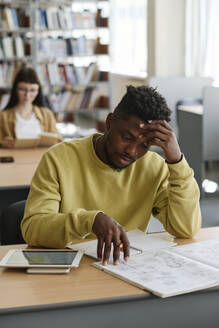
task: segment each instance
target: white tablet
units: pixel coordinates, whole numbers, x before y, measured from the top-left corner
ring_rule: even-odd
[[[9,250],[0,262],[0,267],[13,268],[65,268],[78,267],[81,259],[83,255],[83,251],[56,250],[52,249],[53,250],[26,250],[15,249],[13,250]]]

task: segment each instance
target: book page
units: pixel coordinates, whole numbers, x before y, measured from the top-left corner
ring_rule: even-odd
[[[168,297],[204,289],[215,286],[219,284],[219,271],[204,264],[199,263],[165,250],[160,250],[154,251],[150,250],[130,258],[127,262],[123,261],[118,265],[113,265],[112,262],[106,266],[104,266],[99,262],[93,263],[94,266],[139,287],[147,290],[160,297]]]
[[[173,238],[167,237],[162,238],[154,236],[150,236],[150,235],[138,229],[137,229],[127,232],[127,233],[131,246],[132,246],[139,249],[143,251],[150,249],[156,249],[165,248],[177,245],[178,244],[172,241]]]
[[[174,249],[174,253],[176,253],[191,259],[204,263],[213,267],[219,269],[219,238],[216,239],[203,241],[175,247]]]

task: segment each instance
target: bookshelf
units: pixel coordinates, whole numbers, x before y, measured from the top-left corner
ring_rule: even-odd
[[[79,115],[88,115],[94,119],[94,123],[105,118],[110,109],[110,84],[109,73],[110,67],[109,44],[109,0],[67,0],[53,1],[31,0],[6,0],[0,2],[0,92],[1,96],[0,105],[1,110],[5,102],[15,73],[20,66],[26,64],[30,65],[36,69],[43,87],[44,93],[47,97],[56,115],[59,122],[70,121]]]

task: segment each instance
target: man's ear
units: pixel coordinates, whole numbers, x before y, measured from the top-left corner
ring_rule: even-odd
[[[114,116],[113,113],[109,113],[106,119],[106,130],[108,131],[111,127],[114,120]]]

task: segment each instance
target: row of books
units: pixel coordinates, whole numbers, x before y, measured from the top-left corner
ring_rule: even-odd
[[[69,112],[81,110],[92,110],[100,107],[102,97],[104,97],[101,92],[101,91],[94,87],[86,87],[85,89],[79,90],[66,90],[63,92],[51,95],[50,99],[49,99],[51,104],[54,111],[58,113],[63,112]]]
[[[30,53],[31,40],[17,35],[18,36],[5,36],[0,38],[0,59],[7,59],[15,57],[22,58],[25,56],[29,55]]]
[[[108,81],[108,71],[100,71],[98,67],[97,63],[91,63],[87,66],[77,66],[73,64],[60,64],[53,62],[48,63],[39,64],[35,67],[38,74],[40,81],[43,81],[43,84],[52,85],[67,85],[65,84],[74,85],[86,85],[92,82],[103,81]]]
[[[38,41],[38,53],[40,57],[57,57],[76,56],[80,56],[84,55],[87,56],[91,56],[95,54],[104,54],[108,53],[108,45],[102,44],[100,42],[100,38],[93,39],[87,38],[83,35],[77,38],[75,37],[70,38],[56,37],[58,38],[48,37],[40,38]]]
[[[30,27],[30,20],[27,8],[22,8],[4,7],[0,7],[0,28],[3,29],[16,29],[26,27]]]
[[[38,8],[37,13],[36,25],[38,29],[64,29],[87,28],[87,29],[95,27],[95,23],[96,13],[89,10],[85,9],[81,12],[74,12],[71,7],[67,6],[61,7],[49,7],[44,9],[42,8]]]
[[[78,29],[83,28],[88,29],[98,27],[106,27],[108,24],[108,19],[101,16],[101,8],[97,12],[93,12],[87,9],[80,12],[73,11],[71,6],[63,6],[57,7],[53,7],[43,8],[38,8],[36,12],[36,25],[35,25],[37,29]],[[5,29],[10,29],[14,30],[25,27],[30,27],[30,16],[29,18],[28,8],[0,7],[0,28]]]
[[[99,82],[108,81],[108,71],[101,71],[96,63],[91,63],[87,66],[77,66],[73,64],[63,64],[54,62],[45,63],[37,64],[35,67],[43,87],[52,85],[53,86],[77,85],[87,85],[93,82]],[[2,61],[0,64],[0,88],[8,88],[12,85],[13,79],[17,71],[20,67],[20,63],[16,62],[8,62]]]
[[[62,92],[58,93],[54,93],[47,96],[47,102],[52,110],[56,113],[70,113],[76,111],[85,110],[89,111],[100,108],[104,108],[108,109],[108,97],[104,96],[101,91],[94,87],[86,87],[85,89],[79,90],[66,90]],[[0,94],[0,111],[4,109],[8,102],[10,96],[9,92]]]
[[[88,39],[84,36],[76,38],[65,38],[61,37],[55,38],[50,37],[46,38],[40,38],[37,44],[38,48],[38,52],[39,58],[52,58],[72,56],[91,56],[95,54],[106,54],[108,51],[108,46],[99,42],[99,38],[95,39]],[[5,36],[0,38],[0,59],[7,59],[15,57],[22,58],[29,55],[31,52],[31,39],[20,36]]]

